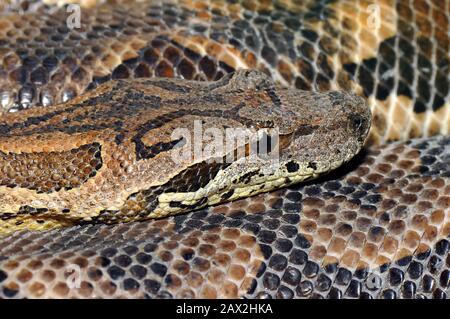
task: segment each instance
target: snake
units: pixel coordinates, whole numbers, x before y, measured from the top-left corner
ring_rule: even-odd
[[[24,0],[0,2],[0,298],[362,298],[423,298],[447,299],[449,291],[450,273],[449,243],[450,231],[450,63],[450,1],[420,1],[168,0],[160,1],[96,0],[80,1]]]

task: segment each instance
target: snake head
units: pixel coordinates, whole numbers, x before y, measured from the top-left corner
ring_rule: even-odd
[[[322,92],[308,92],[287,89],[277,92],[282,103],[282,113],[286,115],[278,124],[283,128],[280,133],[280,158],[287,165],[294,162],[300,167],[304,167],[303,174],[321,174],[335,168],[348,161],[361,150],[368,135],[371,124],[371,112],[364,99],[357,95],[352,93],[338,91]]]
[[[371,112],[364,99],[353,93],[339,91],[315,92],[280,87],[269,81],[263,73],[253,72],[241,72],[230,76],[214,87],[221,90],[220,94],[228,94],[225,102],[234,107],[227,114],[235,114],[250,130],[263,131],[262,137],[258,141],[258,148],[268,151],[270,155],[254,152],[255,147],[245,153],[248,157],[240,159],[223,170],[218,184],[225,185],[229,183],[234,186],[222,186],[223,189],[235,188],[240,190],[233,193],[229,200],[274,189],[318,177],[340,166],[355,156],[362,148],[370,130],[371,120]]]
[[[291,172],[293,166],[300,168],[292,173],[308,175],[316,175],[324,173],[339,166],[349,160],[361,150],[368,135],[371,123],[371,114],[368,106],[363,98],[353,93],[341,91],[317,92],[306,91],[278,86],[266,75],[260,71],[250,70],[239,70],[212,85],[212,92],[227,95],[226,101],[232,105],[236,105],[237,115],[248,120],[247,127],[256,130],[266,130],[269,135],[277,134],[279,138],[278,156],[282,165],[289,166]],[[236,96],[240,97],[240,101],[232,101]],[[270,145],[275,145],[271,140]]]

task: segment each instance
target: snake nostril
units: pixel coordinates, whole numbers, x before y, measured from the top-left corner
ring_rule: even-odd
[[[351,127],[353,130],[358,132],[362,130],[364,127],[365,119],[361,116],[357,114],[351,114],[349,118],[349,123]]]

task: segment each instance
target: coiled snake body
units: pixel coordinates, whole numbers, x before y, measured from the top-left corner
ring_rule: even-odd
[[[80,25],[73,27],[70,6],[41,1],[3,2],[0,7],[0,102],[4,113],[0,119],[0,233],[0,297],[89,297],[210,298],[218,297],[297,298],[447,298],[450,278],[449,239],[450,232],[449,45],[450,1],[376,1],[150,1],[82,1]],[[270,134],[278,128],[279,162],[274,166],[267,159],[244,157],[232,162],[214,161],[207,155],[175,161],[168,154],[189,143],[188,138],[170,135],[177,127],[193,131],[195,123],[223,134],[231,126]],[[344,166],[324,177],[319,176],[350,160],[361,148],[368,133],[365,150]],[[156,220],[134,221],[192,210],[196,212]],[[220,160],[238,151],[234,148],[218,152]],[[272,151],[272,138],[261,141]],[[318,180],[289,186],[318,176]],[[244,154],[249,154],[249,144],[244,143]]]

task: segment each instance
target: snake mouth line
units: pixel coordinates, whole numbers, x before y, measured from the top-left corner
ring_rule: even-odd
[[[295,163],[295,171],[288,172],[294,164],[293,160],[287,163],[279,166],[278,173],[268,176],[261,174],[259,169],[245,174],[240,177],[227,182],[225,187],[219,185],[224,184],[224,172],[219,172],[215,179],[202,188],[195,192],[185,193],[164,193],[158,196],[158,206],[154,213],[150,214],[150,217],[155,216],[159,217],[167,215],[172,215],[178,212],[180,208],[195,210],[207,206],[232,201],[277,189],[287,187],[302,182],[313,180],[341,166],[345,160],[326,164],[320,163],[316,163],[312,166],[311,162],[303,163]],[[241,182],[245,182],[244,186]]]

